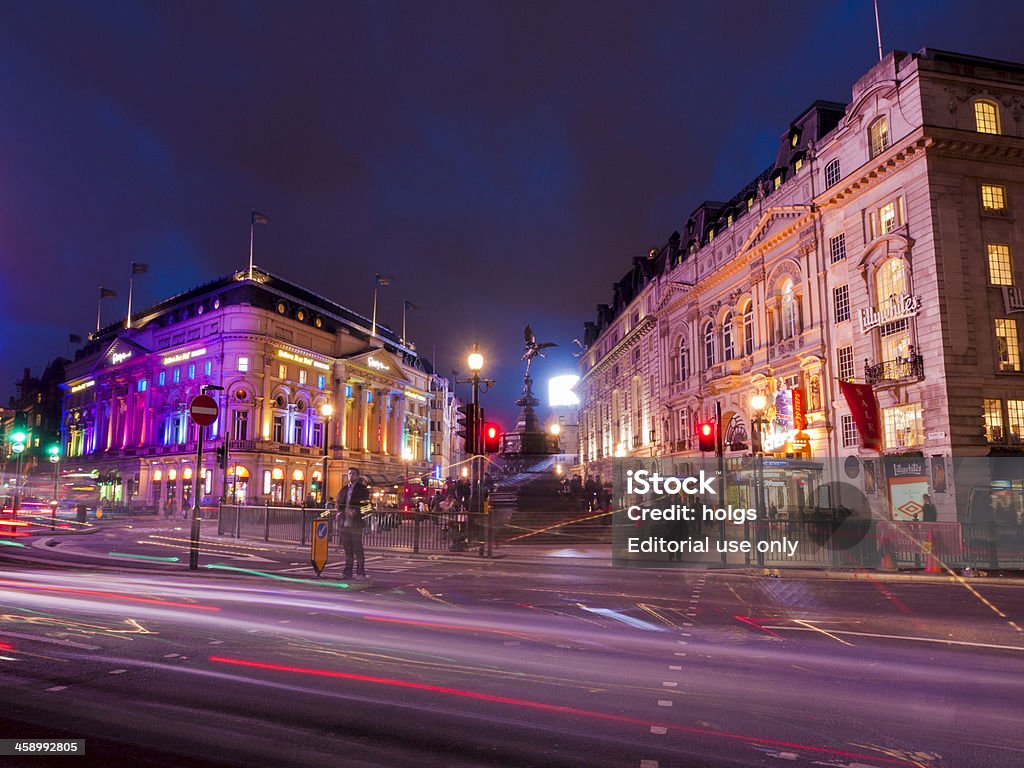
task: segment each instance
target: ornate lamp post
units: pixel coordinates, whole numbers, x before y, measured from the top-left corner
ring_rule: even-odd
[[[474,455],[471,459],[472,476],[471,513],[476,515],[477,524],[481,527],[483,534],[480,547],[480,555],[492,556],[491,538],[489,534],[489,521],[483,521],[483,472],[477,456],[480,452],[482,440],[482,420],[480,416],[479,396],[481,381],[488,387],[490,382],[480,379],[480,373],[484,364],[484,359],[475,343],[472,352],[468,355],[467,364],[472,374],[469,382],[472,386],[471,406],[474,416],[473,437]]]
[[[328,499],[328,465],[331,418],[333,414],[333,407],[330,403],[326,403],[321,406],[320,411],[325,423],[323,443],[321,494],[320,503],[322,507]]]

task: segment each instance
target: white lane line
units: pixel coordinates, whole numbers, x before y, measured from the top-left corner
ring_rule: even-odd
[[[168,653],[170,654],[166,654],[162,657],[167,658],[175,658],[179,657],[180,654],[176,653]]]
[[[840,630],[830,629],[830,633],[835,634],[885,639],[915,641],[933,643],[1004,650],[1024,651],[1024,647],[942,639],[911,636],[901,636]],[[779,630],[820,632],[820,630],[803,627],[781,626],[765,626],[766,629]]]
[[[86,650],[99,650],[101,646],[97,646],[68,640],[61,640],[38,636],[6,631],[2,631],[0,636],[7,637],[12,637],[29,640],[30,641],[70,647]]]
[[[54,686],[45,690],[49,692],[56,692],[64,690],[68,687],[66,686]]]
[[[678,657],[683,657],[687,656],[687,653],[683,652],[677,652],[673,654]]]
[[[659,700],[658,702],[658,706],[663,707],[669,707],[673,706],[673,702],[670,700]]]
[[[677,640],[677,643],[681,645],[688,645],[688,642],[686,641],[681,640]]]
[[[116,669],[110,671],[109,674],[114,675],[123,674],[127,672],[129,670],[125,669]]]
[[[677,671],[682,670],[682,666],[678,665],[670,665],[669,668],[670,671]]]
[[[674,681],[664,681],[662,685],[664,686],[662,687],[677,687],[678,683]]]
[[[0,656],[0,660],[12,661],[16,661],[20,660],[20,659],[12,657],[2,656]]]
[[[658,726],[651,726],[650,731],[653,735],[654,734],[662,735],[667,733],[667,728]]]
[[[223,644],[224,641],[222,640],[212,640],[214,641],[210,641],[210,644],[216,645]]]

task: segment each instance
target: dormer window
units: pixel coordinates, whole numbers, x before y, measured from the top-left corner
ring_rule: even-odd
[[[798,131],[793,131],[791,135],[790,140],[791,147],[795,148],[799,143],[800,135]]]
[[[773,190],[779,189],[782,183],[782,174],[777,174],[772,177],[772,186]]]
[[[729,227],[733,224],[734,218],[732,213],[727,214],[726,222],[726,226]]]
[[[883,116],[875,120],[869,127],[870,156],[874,157],[878,155],[890,146],[887,118]]]
[[[794,163],[794,173],[799,172],[802,167],[803,163],[803,157],[798,157]]]
[[[715,231],[713,227],[708,229],[707,236],[707,240],[709,243],[713,241],[715,235]]]
[[[751,196],[746,199],[746,207],[749,212],[752,208],[754,200],[754,196]]]

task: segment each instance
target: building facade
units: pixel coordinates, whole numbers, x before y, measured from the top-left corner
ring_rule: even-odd
[[[99,476],[103,499],[174,512],[190,507],[197,493],[210,504],[223,497],[245,503],[300,504],[337,495],[348,466],[359,467],[379,499],[400,495],[405,476],[430,474],[443,458],[433,450],[448,443],[431,429],[445,424],[431,418],[434,396],[448,397],[425,363],[388,328],[378,324],[373,335],[370,320],[305,289],[265,272],[243,270],[169,299],[137,314],[128,328],[124,319],[93,335],[67,370],[63,403],[63,437],[67,464]],[[198,428],[190,419],[187,406],[206,384],[224,388],[210,393],[218,401],[219,417],[207,432],[202,467],[196,467]],[[230,455],[226,471],[219,466],[215,449],[226,444]]]
[[[589,474],[608,473],[614,456],[696,456],[695,424],[714,420],[719,409],[726,457],[744,457],[759,447],[764,454],[798,462],[827,456],[835,472],[879,498],[893,519],[914,519],[920,506],[903,500],[908,493],[932,492],[941,520],[963,519],[972,481],[954,484],[949,463],[959,458],[1017,454],[1024,434],[1024,385],[1019,328],[1024,296],[1024,66],[926,49],[914,54],[892,52],[855,83],[849,104],[816,101],[785,129],[775,162],[728,201],[702,203],[667,243],[638,258],[585,331],[587,351],[581,358],[580,450],[583,469]],[[837,386],[840,380],[871,384],[879,405],[882,451],[864,449],[852,410]],[[778,506],[795,503],[780,488]],[[1010,483],[1020,504],[1020,482]]]

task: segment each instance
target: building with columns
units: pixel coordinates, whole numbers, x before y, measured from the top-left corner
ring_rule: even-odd
[[[246,503],[301,504],[311,498],[332,497],[341,489],[348,466],[359,467],[380,501],[399,497],[405,476],[433,473],[435,464],[450,464],[453,458],[432,452],[450,443],[432,432],[431,403],[438,394],[445,399],[448,385],[441,385],[426,363],[390,329],[378,323],[374,336],[370,320],[310,291],[261,270],[242,270],[168,299],[133,316],[130,328],[124,319],[94,334],[67,369],[63,403],[63,432],[67,465],[98,474],[104,499],[124,505],[130,493],[132,506],[178,511],[191,505],[195,492],[212,503],[223,497]],[[219,418],[207,431],[202,468],[195,467],[198,429],[188,415],[188,404],[208,384],[224,388],[209,393],[218,400]],[[215,449],[226,443],[230,452],[227,472],[219,468]],[[327,477],[322,476],[327,453]]]
[[[974,458],[1020,455],[1024,433],[1024,388],[1020,320],[1024,296],[1024,65],[925,49],[916,53],[892,52],[854,84],[849,103],[816,101],[785,127],[774,162],[727,201],[705,201],[666,242],[639,255],[585,330],[586,352],[580,359],[580,444],[582,469],[589,474],[610,473],[612,457],[657,456],[681,460],[698,455],[694,427],[720,413],[726,458],[749,457],[756,448],[795,467],[831,462],[831,475],[860,486],[893,520],[916,518],[923,492],[931,492],[942,520],[964,519],[975,487],[993,485],[993,502],[1023,512],[1024,478],[978,475],[955,482],[952,462]],[[882,451],[864,448],[851,407],[839,390],[839,380],[871,385],[879,406]],[[797,503],[789,488],[769,489],[769,499],[783,509]],[[753,395],[765,396],[767,407],[755,412]]]

